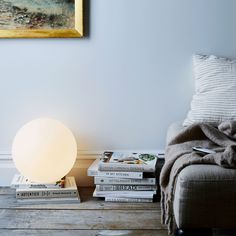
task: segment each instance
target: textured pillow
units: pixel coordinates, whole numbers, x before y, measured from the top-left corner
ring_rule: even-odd
[[[186,126],[190,125],[196,122],[205,122],[210,123],[214,125],[218,125],[221,121],[228,120],[236,120],[236,60],[232,60],[224,58],[220,58],[215,56],[193,55],[193,60],[195,80],[195,93],[192,99],[190,112],[189,110],[186,120],[184,120],[183,125]]]

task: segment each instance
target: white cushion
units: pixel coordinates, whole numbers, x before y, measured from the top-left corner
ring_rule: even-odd
[[[232,60],[224,58],[220,58],[215,56],[193,55],[193,60],[195,79],[195,93],[193,96],[191,104],[191,108],[186,118],[183,123],[184,126],[187,126],[197,122],[205,122],[210,123],[214,125],[218,125],[221,121],[228,120],[236,120],[236,60]]]

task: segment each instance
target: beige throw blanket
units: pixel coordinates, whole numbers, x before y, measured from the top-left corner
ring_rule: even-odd
[[[171,140],[167,147],[165,157],[165,162],[160,175],[161,196],[162,222],[168,225],[169,233],[170,235],[172,233],[175,225],[173,214],[173,197],[176,179],[182,169],[189,165],[196,164],[215,164],[227,168],[236,168],[236,121],[224,121],[216,128],[210,125],[202,123],[194,124],[184,129],[175,137]],[[202,156],[191,150],[193,146],[198,146],[215,150],[216,154],[210,154]]]

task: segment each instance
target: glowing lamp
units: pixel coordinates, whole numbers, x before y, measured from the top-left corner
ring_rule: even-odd
[[[32,181],[42,183],[52,183],[58,181],[68,173],[72,168],[75,162],[77,154],[77,146],[76,141],[71,131],[59,121],[53,119],[41,118],[32,121],[24,125],[17,133],[14,139],[12,147],[12,156],[16,167],[22,175],[28,178]]]

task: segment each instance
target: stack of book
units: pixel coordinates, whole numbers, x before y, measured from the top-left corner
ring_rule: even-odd
[[[21,175],[17,173],[14,177],[11,183],[11,187],[16,189],[16,198],[18,203],[30,203],[34,204],[41,203],[65,203],[63,204],[72,203],[79,203],[80,199],[76,183],[75,178],[69,176],[64,179],[52,184],[44,184],[32,182],[28,179]]]
[[[105,198],[105,201],[118,202],[152,202],[155,198],[157,190],[157,186],[155,173],[158,156],[157,154],[144,153],[112,152],[104,152],[101,159],[96,159],[88,169],[88,176],[94,176],[94,182],[96,186],[93,196]]]

